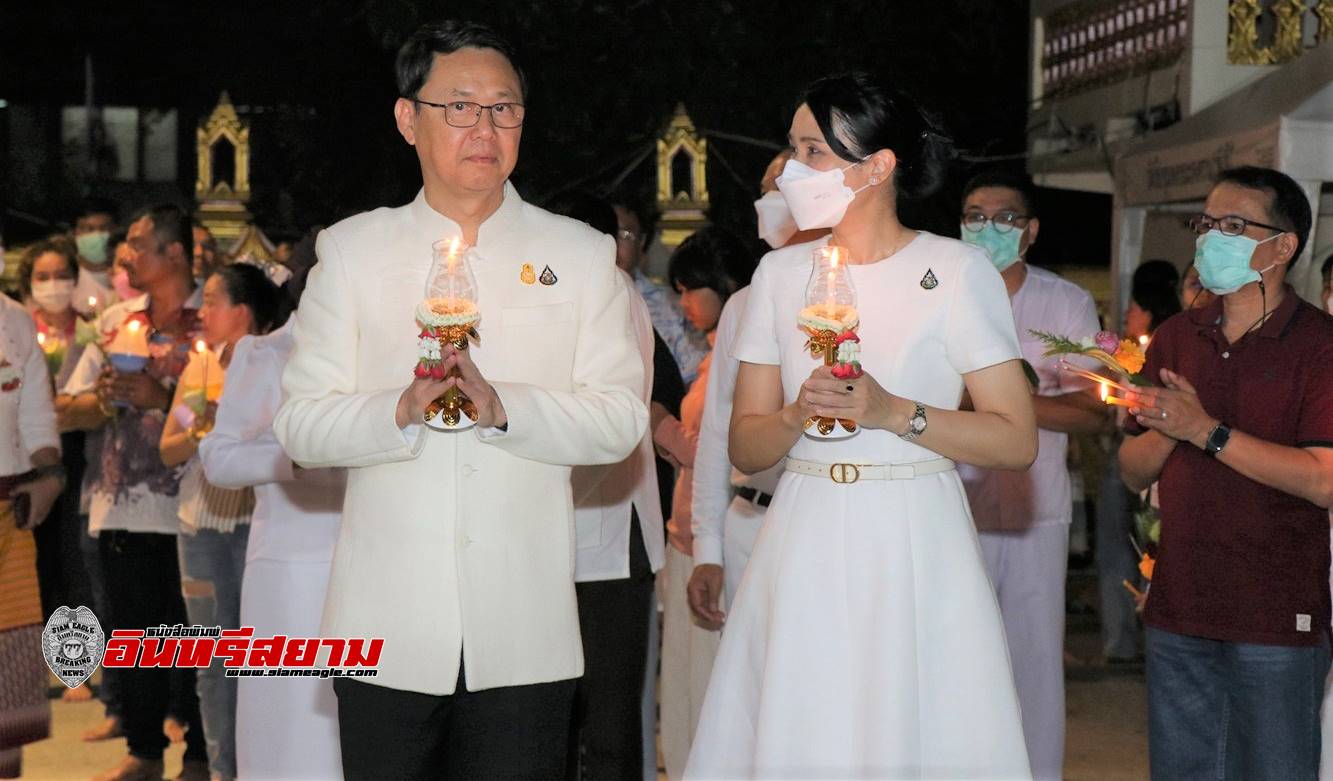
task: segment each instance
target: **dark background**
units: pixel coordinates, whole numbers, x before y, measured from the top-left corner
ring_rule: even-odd
[[[521,156],[513,179],[526,199],[539,201],[571,185],[653,201],[655,155],[627,168],[653,141],[682,100],[700,131],[742,136],[776,146],[784,138],[796,97],[812,78],[852,66],[888,73],[939,113],[963,152],[946,190],[927,201],[903,205],[907,224],[955,236],[960,186],[981,158],[1011,155],[1023,151],[1028,89],[1028,8],[1021,0],[929,0],[925,2],[662,1],[612,2],[586,0],[461,2],[394,0],[208,2],[3,3],[0,13],[0,97],[15,105],[40,105],[55,118],[57,148],[60,106],[84,103],[84,55],[94,58],[96,104],[172,108],[179,112],[177,200],[193,198],[194,130],[226,89],[252,125],[251,211],[270,234],[287,235],[375,206],[407,202],[421,185],[416,159],[393,127],[393,55],[401,42],[420,22],[454,16],[489,23],[517,43],[531,86]],[[112,191],[112,185],[69,173],[54,154],[41,183],[15,181],[8,175],[10,156],[45,152],[9,149],[0,108],[0,199],[9,212],[3,226],[10,245],[48,230],[14,210],[54,223],[66,222],[81,196]],[[1031,259],[1048,265],[1106,263],[1109,244],[1109,203],[1097,196],[1046,192],[1042,235]],[[714,221],[754,236],[753,198],[772,149],[711,134],[708,179]],[[147,192],[115,193],[127,200],[151,198]],[[991,163],[1022,169],[1022,159]]]

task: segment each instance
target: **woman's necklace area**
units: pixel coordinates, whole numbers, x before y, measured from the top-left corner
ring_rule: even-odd
[[[900,230],[900,235],[891,243],[888,252],[881,252],[879,248],[873,248],[867,255],[871,260],[860,262],[852,262],[848,265],[871,265],[888,260],[895,256],[911,243],[919,235],[918,231],[904,227]],[[834,244],[838,243],[834,237],[830,237],[830,243]]]

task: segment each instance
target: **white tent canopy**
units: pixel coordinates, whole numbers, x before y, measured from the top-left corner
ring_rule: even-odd
[[[1116,187],[1112,262],[1118,312],[1123,312],[1129,281],[1142,253],[1143,229],[1148,209],[1181,202],[1202,201],[1222,169],[1243,165],[1257,165],[1282,170],[1300,183],[1310,201],[1316,222],[1309,242],[1287,278],[1302,297],[1316,301],[1320,287],[1319,269],[1312,264],[1314,231],[1318,221],[1320,190],[1324,183],[1333,181],[1333,41],[1308,51],[1259,80],[1173,126],[1125,144],[1114,150]]]

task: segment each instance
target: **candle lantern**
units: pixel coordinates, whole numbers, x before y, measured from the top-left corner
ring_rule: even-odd
[[[855,330],[859,324],[856,293],[847,262],[848,252],[845,248],[831,245],[814,249],[813,267],[806,291],[805,305],[798,316],[798,325],[808,336],[807,346],[813,357],[821,358],[839,379],[857,379],[862,373],[859,358],[859,339]],[[805,421],[805,435],[821,439],[837,439],[849,437],[858,432],[857,424],[851,420],[812,416]]]
[[[476,284],[469,262],[470,250],[462,246],[458,238],[436,241],[432,246],[433,259],[424,299],[418,307],[416,317],[420,328],[418,361],[415,371],[416,377],[440,380],[460,375],[456,366],[446,374],[443,366],[443,353],[447,344],[460,351],[468,350],[470,341],[480,342],[476,328],[480,321]],[[443,431],[467,429],[474,425],[479,416],[475,404],[456,385],[432,402],[424,413],[426,426]]]

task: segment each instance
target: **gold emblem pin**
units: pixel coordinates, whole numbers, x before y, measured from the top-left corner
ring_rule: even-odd
[[[525,263],[521,265],[520,278],[524,285],[531,285],[535,283],[537,279],[533,266],[529,263]]]
[[[540,283],[547,286],[555,285],[558,280],[556,276],[548,265],[544,267],[544,269],[539,278]]]

